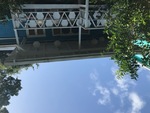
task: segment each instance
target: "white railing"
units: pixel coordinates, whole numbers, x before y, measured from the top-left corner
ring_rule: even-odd
[[[72,5],[68,4],[50,5],[39,5],[31,4],[27,5],[28,4],[22,6],[23,11],[22,12],[12,13],[12,17],[14,24],[14,28],[18,30],[23,29],[43,29],[62,28],[77,28],[80,26],[85,29],[103,29],[106,23],[106,22],[105,16],[107,12],[103,7],[105,6],[89,6],[89,12],[86,13],[86,9],[85,5],[78,5],[80,4]],[[85,16],[88,16],[88,20],[86,20],[87,17]]]

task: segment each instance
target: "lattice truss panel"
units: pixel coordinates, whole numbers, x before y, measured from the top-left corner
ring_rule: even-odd
[[[105,7],[104,6],[100,6],[94,7],[89,8],[88,17],[88,21],[85,21],[85,9],[84,7],[80,7],[76,9],[38,9],[25,9],[21,12],[16,13],[12,13],[12,17],[14,22],[14,28],[17,29],[40,29],[61,28],[77,28],[80,26],[85,27],[85,22],[88,22],[88,28],[95,28],[99,29],[100,28],[104,28],[106,21],[105,17],[107,13],[107,11]]]

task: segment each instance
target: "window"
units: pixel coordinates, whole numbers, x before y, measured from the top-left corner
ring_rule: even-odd
[[[65,29],[54,29],[52,30],[53,36],[62,36],[65,35],[63,36],[70,35],[78,35],[79,30],[77,29],[79,28],[65,28],[67,29],[63,28]],[[86,35],[90,34],[90,31],[88,30],[83,30],[82,28],[82,34],[88,34]]]
[[[30,37],[41,37],[46,36],[45,33],[45,29],[31,29],[27,30],[27,36]]]

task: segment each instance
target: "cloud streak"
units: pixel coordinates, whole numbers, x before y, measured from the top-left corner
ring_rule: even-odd
[[[97,71],[98,70],[92,70],[94,71],[90,73],[90,79],[94,82],[95,86],[94,91],[92,93],[93,96],[99,95],[100,99],[99,97],[97,103],[101,105],[105,105],[109,103],[110,103],[111,99],[110,96],[110,92],[108,88],[104,87],[103,86],[99,84],[99,75]]]
[[[112,68],[111,66],[112,75],[116,76],[114,78],[115,82],[116,80],[117,86],[118,88],[123,91],[127,91],[128,89],[130,84],[135,86],[136,84],[134,81],[126,77],[124,77],[120,79],[117,78],[116,74],[117,68],[118,70],[117,66],[113,66]]]
[[[116,88],[112,88],[111,90],[113,94],[117,96],[119,93],[118,89]]]
[[[133,92],[129,94],[129,100],[130,100],[132,105],[131,112],[132,113],[140,113],[140,111],[144,106],[144,101],[139,97],[137,93]]]
[[[117,69],[118,68],[114,66],[114,67],[111,68],[112,74],[115,75],[114,81],[115,80],[118,91],[117,93],[116,87],[112,89],[112,91],[114,95],[119,95],[120,97],[121,104],[122,108],[124,105],[124,101],[127,101],[124,99],[128,98],[131,103],[132,107],[130,111],[130,113],[140,113],[141,110],[144,106],[144,101],[140,98],[136,92],[133,92],[129,91],[129,88],[132,86],[133,87],[137,85],[137,83],[129,78],[130,77],[124,77],[121,79],[117,79],[116,75],[115,74],[115,73]],[[120,113],[120,111],[117,111],[117,113],[119,112]]]
[[[97,81],[98,79],[99,74],[98,74],[97,70],[94,70],[94,71],[90,73],[90,79],[94,81]]]
[[[127,91],[129,86],[128,85],[127,80],[123,78],[121,79],[117,79],[117,77],[115,77],[115,82],[116,80],[117,86],[118,88],[123,91]]]
[[[105,105],[109,103],[110,103],[111,99],[110,98],[110,91],[105,87],[103,87],[99,85],[96,86],[96,91],[99,91],[99,93],[101,96],[102,97],[98,99],[98,104]]]
[[[99,74],[97,70],[95,70],[91,73],[90,74],[90,78],[93,82],[95,86],[94,85],[94,90],[92,92],[93,96],[98,97],[97,103],[100,105],[106,105],[112,103],[112,100],[116,99],[116,102],[119,98],[119,106],[118,105],[116,108],[115,104],[113,107],[114,111],[116,111],[113,113],[140,113],[145,104],[145,103],[134,90],[137,85],[137,83],[128,76],[123,77],[122,79],[118,79],[116,75],[115,76],[116,69],[117,71],[117,67],[116,65],[112,67],[111,68],[112,75],[114,75],[114,78],[110,81],[102,81],[103,77],[100,77],[99,79]],[[132,104],[127,107],[129,108],[124,109],[126,106],[125,107],[126,102],[130,102]],[[150,78],[149,76],[146,78]],[[112,96],[113,98],[113,99],[111,98]],[[117,108],[118,110],[115,110]],[[103,85],[105,84],[106,86]],[[107,84],[105,83],[107,82]]]

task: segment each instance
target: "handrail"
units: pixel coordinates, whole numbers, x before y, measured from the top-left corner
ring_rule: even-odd
[[[22,4],[22,9],[68,9],[69,8],[70,9],[84,7],[85,9],[86,5],[80,4],[24,4],[23,6]],[[95,5],[89,5],[89,7],[95,7]]]
[[[78,4],[24,4],[22,7],[22,9],[69,9],[67,8],[71,9],[75,8],[79,8],[81,6]]]

